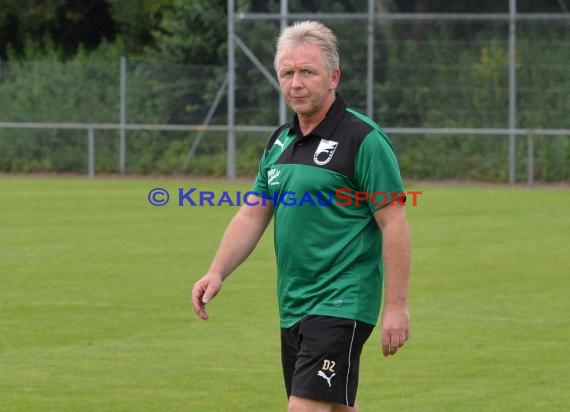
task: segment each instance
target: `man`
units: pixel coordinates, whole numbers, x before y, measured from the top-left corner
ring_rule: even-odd
[[[274,215],[275,245],[278,270],[277,284],[280,317],[283,371],[288,399],[288,412],[306,412],[358,411],[356,398],[360,353],[378,318],[383,284],[385,296],[382,318],[382,348],[385,356],[392,355],[409,339],[409,318],[407,296],[411,249],[411,237],[401,198],[391,194],[404,193],[398,166],[389,138],[373,121],[347,107],[336,90],[340,79],[339,60],[334,33],[318,22],[305,21],[289,27],[278,38],[275,67],[282,93],[295,115],[292,123],[279,127],[268,141],[253,189],[259,196],[251,195],[230,223],[207,274],[195,283],[192,292],[192,304],[197,315],[203,319],[209,319],[204,307],[219,292],[223,281],[253,250]],[[335,201],[324,203],[326,193],[337,195]],[[284,192],[301,201],[284,201]],[[385,193],[388,199],[375,198],[372,193]]]

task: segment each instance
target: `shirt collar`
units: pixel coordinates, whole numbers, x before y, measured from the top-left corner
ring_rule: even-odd
[[[344,100],[338,92],[335,92],[335,99],[324,118],[307,136],[314,135],[321,138],[329,139],[333,134],[342,119],[343,115],[346,110],[346,104]],[[293,120],[291,131],[295,133],[299,137],[303,136],[300,129],[298,115],[295,113]]]

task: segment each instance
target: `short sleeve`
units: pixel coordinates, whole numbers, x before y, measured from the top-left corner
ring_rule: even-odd
[[[358,189],[369,194],[368,204],[371,211],[374,212],[398,199],[402,199],[401,202],[405,202],[405,193],[396,156],[391,142],[388,136],[378,129],[374,129],[362,142],[356,156],[355,177]]]
[[[268,191],[267,174],[266,170],[267,152],[266,148],[261,158],[259,163],[258,172],[253,185],[252,191],[260,194],[267,193]]]

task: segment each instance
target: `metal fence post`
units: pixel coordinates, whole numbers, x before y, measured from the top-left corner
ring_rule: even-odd
[[[125,174],[126,156],[126,129],[125,131],[126,118],[126,58],[121,56],[120,61],[120,116],[119,121],[121,126],[120,130],[119,167],[120,174]]]
[[[236,163],[235,142],[236,138],[235,121],[235,0],[228,0],[227,35],[228,82],[227,105],[228,115],[227,116],[228,127],[227,138],[227,178],[231,181],[236,181]]]
[[[375,7],[375,0],[368,0],[368,15],[367,38],[367,73],[366,96],[366,113],[369,118],[374,118],[374,33],[375,23],[374,19]]]
[[[516,53],[516,27],[517,5],[516,0],[510,0],[509,3],[509,117],[509,129],[512,131],[509,135],[509,183],[514,184],[516,180],[516,135],[513,131],[516,127]]]
[[[288,18],[287,18],[289,6],[288,8],[288,0],[281,0],[280,7],[281,16],[280,25],[280,32],[286,29],[288,22]],[[285,123],[287,118],[287,108],[285,100],[280,91],[278,91],[279,97],[279,123],[280,125]]]
[[[88,176],[91,180],[95,178],[95,156],[94,149],[95,151],[94,144],[94,131],[93,127],[89,127],[88,130]]]
[[[529,130],[527,136],[527,187],[531,189],[534,185],[534,138],[532,130]]]

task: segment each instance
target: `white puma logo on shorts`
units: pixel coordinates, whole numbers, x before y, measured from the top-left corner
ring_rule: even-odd
[[[321,377],[326,380],[329,386],[329,388],[332,387],[331,382],[332,378],[337,374],[333,373],[329,378],[322,370],[319,370],[317,374],[320,378]]]

